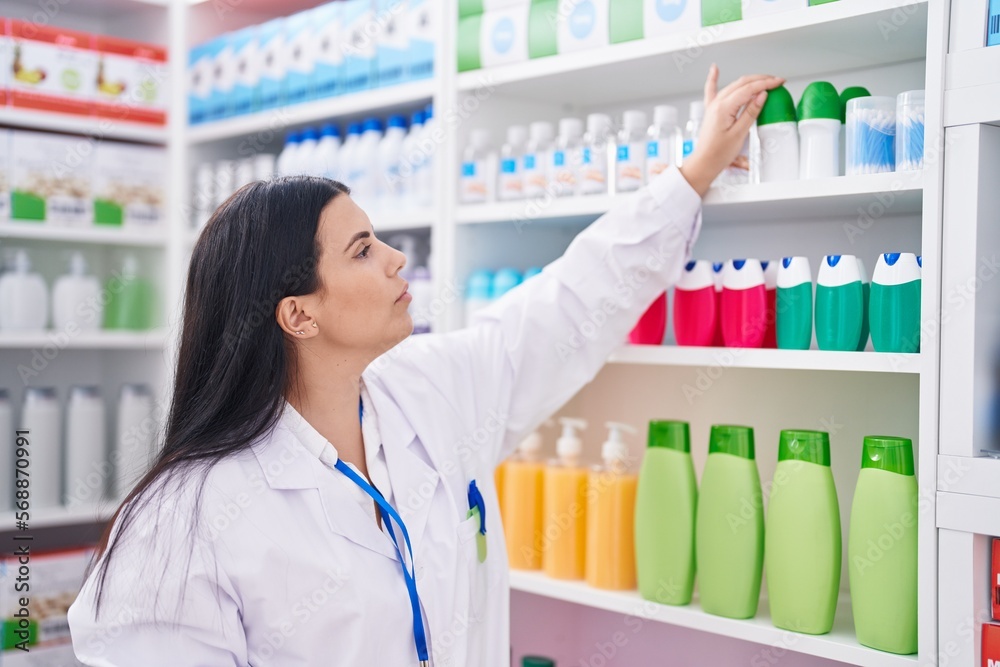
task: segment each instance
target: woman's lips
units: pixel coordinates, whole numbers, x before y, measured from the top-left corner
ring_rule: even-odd
[[[412,299],[412,296],[409,294],[408,289],[409,285],[406,282],[402,291],[398,298],[396,300],[396,304],[402,300],[406,300],[408,301]]]

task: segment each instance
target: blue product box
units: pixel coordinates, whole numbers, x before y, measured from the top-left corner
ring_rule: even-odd
[[[407,4],[405,0],[376,0],[376,23],[379,27],[378,33],[376,58],[377,66],[377,80],[380,87],[394,85],[405,81],[408,77],[407,63],[410,54]]]
[[[319,6],[312,10],[312,21],[315,27],[315,64],[311,86],[313,97],[318,99],[338,95],[342,92],[344,71],[344,54],[343,3],[337,2]]]
[[[434,72],[435,51],[438,27],[436,23],[438,7],[430,0],[411,0],[408,15],[410,53],[408,59],[408,79],[413,80],[433,77]]]
[[[189,92],[189,121],[192,126],[207,121],[213,85],[213,74],[212,70],[214,63],[213,43],[209,42],[193,47],[189,53],[188,80]]]
[[[374,20],[374,8],[371,0],[343,0],[343,13],[345,41],[344,50],[344,80],[343,93],[349,93],[374,88],[377,29]]]
[[[212,41],[215,47],[213,70],[213,88],[211,93],[207,118],[209,120],[219,120],[229,117],[233,114],[234,88],[236,76],[236,61],[233,43],[232,34],[225,34]]]
[[[312,99],[311,88],[315,63],[315,30],[312,11],[304,11],[288,17],[285,26],[286,41],[288,52],[287,74],[285,94],[286,104],[296,104]]]
[[[259,28],[259,35],[261,55],[261,68],[258,92],[259,106],[262,111],[285,105],[285,90],[287,71],[288,52],[285,34],[285,18],[279,18],[262,24]]]
[[[261,71],[261,55],[258,26],[252,26],[233,34],[232,41],[236,66],[236,73],[232,96],[233,101],[232,108],[233,115],[244,115],[257,110],[259,103],[257,98]]]

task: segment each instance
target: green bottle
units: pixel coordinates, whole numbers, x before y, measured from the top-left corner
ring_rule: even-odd
[[[690,447],[689,423],[680,421],[651,421],[649,425],[648,447],[639,472],[635,516],[635,534],[638,587],[642,598],[664,604],[685,605],[691,602],[695,573],[694,527],[697,499],[697,487]]]
[[[526,656],[522,658],[522,667],[555,667],[555,661],[549,658],[538,656]]]
[[[850,588],[856,636],[862,645],[888,652],[907,655],[917,653],[917,507],[918,493],[911,440],[904,438],[867,435],[864,439],[862,464],[852,505],[848,549]]]
[[[146,330],[152,326],[154,291],[150,282],[138,275],[138,262],[134,256],[126,255],[121,273],[111,277],[106,284],[106,290],[110,297],[105,312],[104,329]]]
[[[698,573],[700,602],[704,611],[716,615],[739,619],[750,618],[755,615],[758,607],[764,551],[764,517],[760,478],[754,458],[754,442],[753,429],[745,426],[714,425],[711,430],[709,452],[704,470],[696,515],[696,565]]]
[[[862,326],[857,351],[864,351],[867,346],[870,333],[869,305],[872,285],[867,273],[866,268],[861,258],[857,257],[858,268],[861,276],[863,297],[862,314]]]
[[[782,349],[793,349],[806,350],[810,348],[812,337],[813,299],[811,268],[807,257],[784,257],[778,270],[776,304],[777,332],[777,348]]]
[[[919,351],[920,333],[921,268],[915,255],[911,253],[885,253],[879,256],[874,275],[870,308],[873,347],[880,352],[895,352],[914,353]]]
[[[830,464],[829,433],[817,431],[782,430],[780,434],[778,457],[767,514],[765,547],[767,580],[771,619],[776,627],[808,634],[824,634],[832,630],[839,592],[842,550],[839,505]]]
[[[817,279],[815,319],[817,343],[821,350],[853,351],[857,350],[863,325],[864,295],[860,271],[856,258],[851,255],[828,255],[823,258]]]

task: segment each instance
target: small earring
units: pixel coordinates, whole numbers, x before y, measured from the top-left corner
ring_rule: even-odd
[[[313,324],[312,322],[312,327],[314,328],[318,328],[318,324],[314,322]]]
[[[296,331],[295,333],[298,335],[302,335],[306,332],[302,331]]]

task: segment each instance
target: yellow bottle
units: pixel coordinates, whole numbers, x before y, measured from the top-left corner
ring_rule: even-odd
[[[495,470],[494,476],[495,480],[495,484],[498,500],[498,506],[500,514],[501,522],[503,522],[504,504],[504,482],[506,471],[507,462],[505,459]]]
[[[609,437],[602,449],[604,464],[591,470],[588,477],[587,498],[589,502],[587,517],[586,581],[593,587],[612,590],[631,590],[637,586],[634,545],[634,516],[637,482],[637,475],[628,471],[628,448],[621,438],[621,431],[635,432],[634,428],[626,424],[607,422]]]
[[[543,482],[544,464],[538,459],[542,442],[541,435],[536,431],[519,444],[517,453],[506,463],[503,475],[503,489],[504,505],[501,512],[506,538],[510,568],[526,570],[539,570],[542,565],[542,554]]]
[[[578,419],[562,418],[563,434],[557,441],[557,458],[546,467],[544,475],[543,569],[550,577],[569,580],[584,579],[586,551],[587,470],[580,466],[582,442],[573,430],[586,428],[587,422]]]

